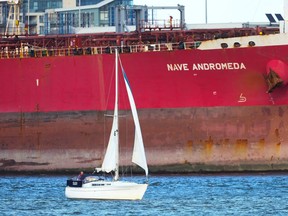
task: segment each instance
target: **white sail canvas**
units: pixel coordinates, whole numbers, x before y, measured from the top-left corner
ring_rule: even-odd
[[[119,128],[118,115],[118,52],[115,48],[115,90],[115,103],[112,127],[106,153],[101,168],[97,168],[96,171],[108,172],[115,171],[115,175],[113,180],[109,181],[89,176],[89,181],[86,182],[85,179],[79,183],[80,182],[71,180],[69,185],[66,187],[65,192],[66,197],[78,199],[119,199],[138,200],[142,198],[149,184],[140,184],[133,182],[119,181],[119,135],[118,126]],[[138,115],[130,86],[124,70],[121,64],[122,71],[129,100],[135,127],[134,150],[133,148],[132,162],[136,164],[145,170],[146,178],[148,175],[148,169],[141,130]],[[88,177],[86,177],[87,181]]]
[[[125,82],[125,84],[129,100],[133,118],[135,127],[134,150],[133,148],[132,162],[136,164],[145,170],[145,173],[147,177],[148,175],[148,170],[145,153],[143,140],[140,125],[139,120],[135,103],[129,83],[128,79],[122,65],[121,66],[123,75]]]
[[[116,170],[118,166],[118,150],[119,142],[118,123],[118,119],[117,117],[113,117],[113,122],[109,140],[105,156],[102,164],[101,171],[109,173],[109,172],[116,171]]]

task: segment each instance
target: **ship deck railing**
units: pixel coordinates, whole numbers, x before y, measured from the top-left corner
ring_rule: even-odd
[[[0,59],[17,58],[33,58],[37,57],[70,56],[93,55],[102,54],[112,54],[116,48],[119,49],[120,53],[132,53],[147,52],[168,51],[188,49],[197,49],[201,42],[181,42],[179,43],[169,43],[147,44],[142,44],[123,46],[108,46],[90,47],[76,48],[78,47],[58,48],[59,49],[32,47],[24,46],[16,48],[6,47],[2,47],[0,51]]]

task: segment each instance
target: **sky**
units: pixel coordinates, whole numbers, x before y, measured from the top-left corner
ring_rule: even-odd
[[[137,0],[133,0],[134,5],[161,6],[177,6],[177,4],[184,5],[185,7],[185,20],[187,24],[199,24],[206,23],[205,8],[205,2],[207,1],[207,23],[232,23],[255,22],[269,22],[265,14],[270,13],[274,15],[276,13],[280,13],[284,18],[284,0]],[[168,19],[170,15],[175,19],[179,19],[180,17],[178,10],[157,10],[154,14],[155,19]]]

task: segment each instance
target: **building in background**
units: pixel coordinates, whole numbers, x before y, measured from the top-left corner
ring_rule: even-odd
[[[86,28],[104,26],[115,26],[115,7],[118,5],[129,6],[133,6],[133,0],[9,0],[0,2],[0,34],[4,35],[14,31],[14,29],[22,25],[14,25],[16,22],[24,25],[25,34],[64,34],[75,33],[77,28]],[[132,9],[127,11],[126,18],[126,22],[131,24],[135,21]],[[19,5],[19,19],[10,20],[15,16],[14,6],[11,4],[15,4]]]
[[[75,33],[76,29],[79,28],[104,27],[105,26],[115,26],[115,8],[117,5],[132,6],[133,0],[102,0],[104,1],[96,0],[88,0],[82,2],[81,0],[75,1],[75,5],[68,5],[61,8],[51,9],[45,11],[44,24],[44,34],[62,34]],[[127,22],[133,23],[133,11],[129,11],[126,15]]]

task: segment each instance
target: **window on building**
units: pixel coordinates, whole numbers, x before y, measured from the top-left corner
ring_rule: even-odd
[[[2,4],[0,4],[0,5],[0,24],[3,24],[3,16],[2,9],[3,11]]]
[[[108,15],[108,11],[100,11],[100,21],[108,21],[109,16]]]
[[[44,16],[39,16],[39,21],[40,23],[44,23]]]
[[[38,2],[34,2],[33,8],[34,10],[32,11],[37,11],[38,9]]]

